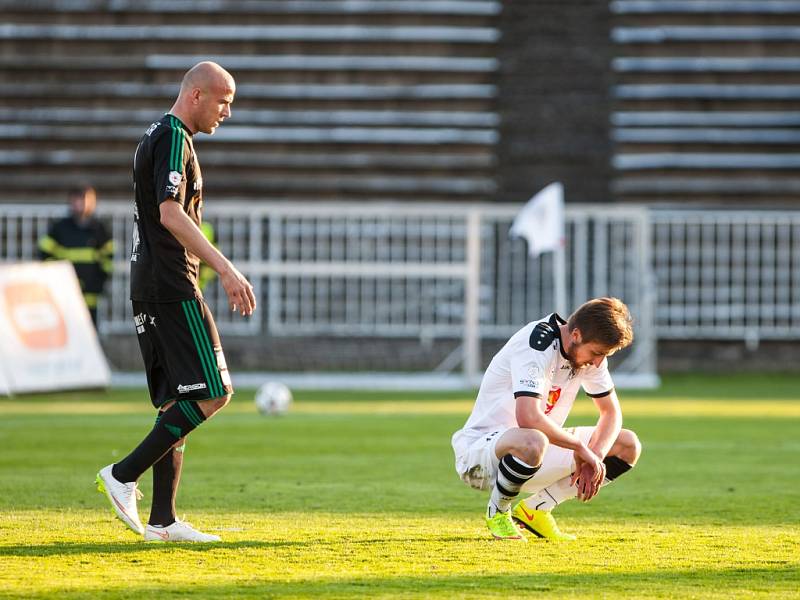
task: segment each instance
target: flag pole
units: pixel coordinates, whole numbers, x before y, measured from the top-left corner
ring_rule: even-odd
[[[566,261],[564,240],[554,250],[553,258],[554,303],[556,312],[563,317],[566,317],[568,310],[567,303],[566,280]]]

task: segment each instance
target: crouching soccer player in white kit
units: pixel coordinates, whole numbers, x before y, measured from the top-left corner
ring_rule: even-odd
[[[491,491],[486,517],[488,527],[494,538],[526,541],[523,531],[551,540],[574,540],[574,536],[561,532],[550,512],[559,504],[574,497],[588,502],[602,487],[635,466],[641,452],[641,446],[635,433],[622,427],[622,414],[605,358],[633,341],[632,320],[626,305],[616,298],[598,298],[585,303],[565,321],[555,313],[520,329],[493,358],[483,378],[472,413],[463,428],[452,436],[456,469],[462,480],[475,489]],[[600,412],[595,427],[562,428],[581,386],[592,399]],[[533,494],[511,508],[520,492]]]

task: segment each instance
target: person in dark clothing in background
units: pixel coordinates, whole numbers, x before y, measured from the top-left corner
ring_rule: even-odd
[[[83,186],[69,190],[68,195],[70,215],[53,223],[47,234],[39,240],[39,252],[41,260],[66,260],[72,263],[75,269],[85,301],[95,325],[97,325],[97,314],[98,298],[103,292],[105,283],[112,271],[114,244],[105,226],[94,215],[96,204],[96,192],[92,186]]]

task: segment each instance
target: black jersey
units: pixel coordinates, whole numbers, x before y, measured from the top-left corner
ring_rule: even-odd
[[[131,300],[171,303],[201,296],[197,283],[199,267],[199,258],[187,250],[160,222],[160,203],[167,201],[177,201],[191,220],[199,226],[202,221],[202,177],[193,146],[191,132],[179,119],[168,114],[150,126],[140,141],[135,153],[133,175],[135,196],[133,244],[131,258]]]

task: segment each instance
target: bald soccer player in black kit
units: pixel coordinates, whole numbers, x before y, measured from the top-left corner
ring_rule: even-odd
[[[202,234],[203,182],[192,139],[196,132],[211,134],[230,115],[236,87],[232,75],[213,62],[201,62],[184,74],[178,98],[169,113],[148,127],[137,148],[134,159],[135,218],[131,262],[131,296],[135,326],[146,372],[151,401],[158,412],[155,426],[127,457],[101,469],[97,475],[98,490],[105,494],[118,518],[147,541],[174,542],[219,542],[219,536],[202,533],[186,522],[176,519],[175,499],[181,474],[185,436],[229,403],[233,390],[215,323],[197,283],[200,260],[208,265],[218,274],[232,310],[250,316],[257,306],[250,282]],[[153,474],[153,498],[149,522],[145,528],[139,519],[137,506],[139,478],[152,466]]]

